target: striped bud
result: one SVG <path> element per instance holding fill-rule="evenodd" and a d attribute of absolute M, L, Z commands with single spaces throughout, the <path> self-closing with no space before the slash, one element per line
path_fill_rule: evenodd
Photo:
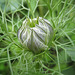
<path fill-rule="evenodd" d="M 40 17 L 39 18 L 29 19 L 25 19 L 23 22 L 23 24 L 18 31 L 18 38 L 23 46 L 28 49 L 34 52 L 34 53 L 38 53 L 42 51 L 47 50 L 50 46 L 51 40 L 52 42 L 53 34 L 53 28 L 51 26 L 50 22 L 47 20 Z"/>

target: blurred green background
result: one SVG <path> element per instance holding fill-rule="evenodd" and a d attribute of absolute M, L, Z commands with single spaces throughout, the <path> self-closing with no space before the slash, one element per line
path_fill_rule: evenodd
<path fill-rule="evenodd" d="M 75 0 L 0 0 L 0 75 L 75 75 Z M 50 48 L 50 50 L 44 52 L 39 54 L 35 54 L 29 51 L 24 48 L 23 47 L 20 43 L 17 37 L 17 32 L 20 27 L 22 24 L 23 20 L 24 20 L 27 18 L 36 18 L 38 17 L 42 17 L 50 21 L 51 24 L 54 30 L 55 35 L 54 39 Z"/>

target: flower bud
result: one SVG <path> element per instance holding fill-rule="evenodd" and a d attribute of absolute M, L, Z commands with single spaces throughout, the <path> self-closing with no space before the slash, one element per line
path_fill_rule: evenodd
<path fill-rule="evenodd" d="M 47 50 L 50 46 L 51 40 L 52 42 L 53 34 L 53 29 L 49 21 L 40 17 L 39 18 L 29 19 L 25 19 L 23 22 L 23 24 L 18 31 L 18 38 L 23 46 L 28 49 L 34 52 L 34 53 L 38 53 L 42 51 Z"/>

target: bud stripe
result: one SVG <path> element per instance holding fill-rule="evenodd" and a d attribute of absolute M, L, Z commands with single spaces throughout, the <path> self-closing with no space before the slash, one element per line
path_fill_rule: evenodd
<path fill-rule="evenodd" d="M 35 35 L 37 35 L 39 39 L 39 40 L 43 42 L 44 44 L 45 42 L 45 40 L 44 40 L 39 36 L 35 30 L 34 29 Z M 36 36 L 36 38 L 37 38 L 37 37 Z"/>
<path fill-rule="evenodd" d="M 36 24 L 37 27 L 41 29 L 46 33 L 47 33 L 42 27 Z"/>

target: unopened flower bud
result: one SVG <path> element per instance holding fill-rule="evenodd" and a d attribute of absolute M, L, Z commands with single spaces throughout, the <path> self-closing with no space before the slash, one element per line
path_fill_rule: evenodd
<path fill-rule="evenodd" d="M 50 46 L 51 40 L 52 42 L 53 34 L 53 29 L 49 21 L 40 17 L 39 18 L 29 19 L 25 19 L 23 22 L 23 24 L 18 31 L 18 37 L 22 45 L 26 48 L 34 52 L 34 53 L 38 53 L 42 51 L 47 50 Z"/>

